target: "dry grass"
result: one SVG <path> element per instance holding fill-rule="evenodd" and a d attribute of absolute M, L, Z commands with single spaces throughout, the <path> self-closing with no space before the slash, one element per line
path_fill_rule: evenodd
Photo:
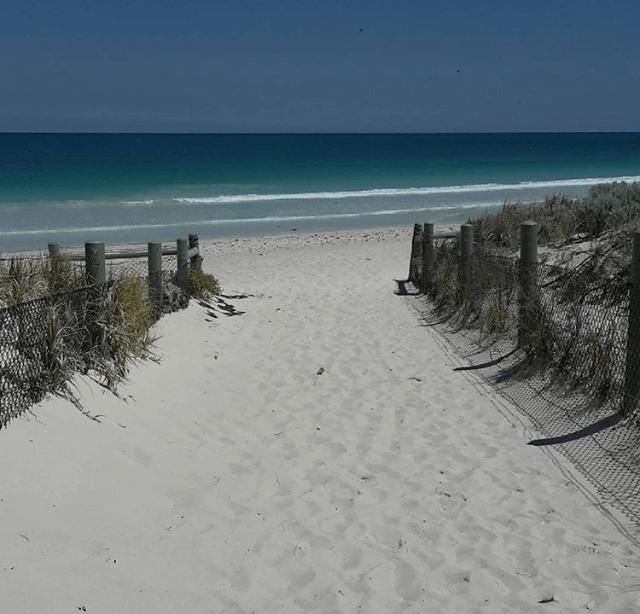
<path fill-rule="evenodd" d="M 504 205 L 499 212 L 468 220 L 474 227 L 474 267 L 467 290 L 454 290 L 458 277 L 456 266 L 457 246 L 444 242 L 438 248 L 431 296 L 440 312 L 455 326 L 479 331 L 479 342 L 489 344 L 500 339 L 516 340 L 528 356 L 558 367 L 564 374 L 586 384 L 600 398 L 615 394 L 615 386 L 619 386 L 624 351 L 614 344 L 612 330 L 616 331 L 624 324 L 619 306 L 624 305 L 630 281 L 630 264 L 632 256 L 632 234 L 640 224 L 640 183 L 619 183 L 593 186 L 584 199 L 553 195 L 543 202 L 524 205 Z M 527 220 L 537 221 L 541 263 L 536 269 L 536 307 L 526 323 L 520 319 L 522 300 L 517 263 L 520 239 L 520 225 Z"/>
<path fill-rule="evenodd" d="M 148 298 L 144 278 L 124 276 L 106 286 L 86 287 L 80 268 L 62 255 L 28 259 L 13 258 L 0 262 L 0 308 L 5 307 L 10 311 L 3 320 L 9 338 L 14 339 L 9 345 L 3 346 L 0 356 L 12 380 L 25 382 L 15 389 L 24 389 L 29 403 L 37 403 L 49 394 L 64 396 L 80 406 L 71 386 L 75 373 L 92 373 L 101 384 L 116 393 L 119 385 L 128 375 L 132 365 L 141 360 L 158 360 L 154 350 L 156 339 L 152 332 L 157 316 Z M 12 413 L 5 415 L 7 410 L 0 415 L 0 425 L 6 423 Z M 6 399 L 6 408 L 13 407 L 17 400 Z M 71 291 L 82 289 L 85 294 L 77 295 Z"/>
<path fill-rule="evenodd" d="M 0 309 L 6 308 L 3 324 L 4 345 L 0 347 L 0 362 L 5 374 L 0 373 L 0 382 L 9 396 L 0 409 L 0 428 L 31 404 L 39 402 L 50 393 L 70 399 L 88 417 L 95 418 L 83 410 L 73 388 L 73 376 L 78 373 L 88 374 L 115 394 L 135 363 L 146 360 L 159 361 L 154 348 L 157 340 L 153 333 L 153 326 L 161 315 L 150 301 L 147 285 L 143 277 L 125 274 L 104 284 L 88 286 L 79 266 L 63 255 L 48 255 L 40 257 L 0 259 Z M 218 281 L 211 275 L 194 270 L 189 271 L 189 289 L 194 299 L 207 300 L 220 292 Z M 166 283 L 163 287 L 165 311 L 168 303 L 172 311 L 187 305 Z"/>
<path fill-rule="evenodd" d="M 132 277 L 125 277 L 115 282 L 101 306 L 97 321 L 100 331 L 97 341 L 92 348 L 91 366 L 109 390 L 116 392 L 119 383 L 127 377 L 131 366 L 139 361 L 148 360 L 158 361 L 154 350 L 157 339 L 151 332 L 156 319 L 156 312 L 147 295 L 146 283 L 140 278 Z"/>
<path fill-rule="evenodd" d="M 81 360 L 76 347 L 69 342 L 76 324 L 76 319 L 73 313 L 62 305 L 53 305 L 49 307 L 40 356 L 42 370 L 40 376 L 32 385 L 33 402 L 38 402 L 50 394 L 56 394 L 76 401 L 71 386 L 72 377 L 77 370 Z"/>
<path fill-rule="evenodd" d="M 197 269 L 189 269 L 189 273 L 188 277 L 190 292 L 194 299 L 207 301 L 220 293 L 220 287 L 216 278 Z"/>
<path fill-rule="evenodd" d="M 587 196 L 581 198 L 562 195 L 553 195 L 546 198 L 544 202 L 526 204 L 505 204 L 499 212 L 468 220 L 474 227 L 474 242 L 481 248 L 496 248 L 506 253 L 515 253 L 519 248 L 519 229 L 522 222 L 529 220 L 538 222 L 538 245 L 543 246 L 550 245 L 558 247 L 575 241 L 597 240 L 605 235 L 612 236 L 636 226 L 640 223 L 640 183 L 615 182 L 608 184 L 599 184 L 591 187 Z"/>
<path fill-rule="evenodd" d="M 62 255 L 29 259 L 14 257 L 6 261 L 0 261 L 0 306 L 11 306 L 40 298 L 74 290 L 84 286 L 85 284 L 84 278 L 79 269 L 72 261 Z"/>

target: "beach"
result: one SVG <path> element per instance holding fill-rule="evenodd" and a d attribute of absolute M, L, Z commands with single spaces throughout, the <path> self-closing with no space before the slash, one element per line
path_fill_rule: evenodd
<path fill-rule="evenodd" d="M 159 361 L 136 365 L 116 397 L 86 377 L 75 380 L 85 415 L 65 399 L 50 398 L 0 432 L 3 473 L 0 477 L 0 588 L 2 612 L 59 613 L 257 613 L 592 612 L 632 613 L 640 607 L 638 532 L 614 510 L 601 506 L 597 492 L 554 450 L 526 446 L 537 435 L 523 417 L 472 371 L 453 371 L 460 361 L 434 329 L 424 326 L 398 290 L 408 273 L 412 228 L 394 228 L 201 241 L 204 270 L 218 277 L 223 294 L 208 303 L 193 301 L 186 310 L 163 317 L 157 325 Z"/>

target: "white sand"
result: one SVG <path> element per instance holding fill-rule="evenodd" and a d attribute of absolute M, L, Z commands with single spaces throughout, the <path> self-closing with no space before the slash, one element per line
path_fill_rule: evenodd
<path fill-rule="evenodd" d="M 226 295 L 250 294 L 226 301 L 243 313 L 230 317 L 219 303 L 208 309 L 196 303 L 160 322 L 162 363 L 140 365 L 122 390 L 126 403 L 84 380 L 78 384 L 86 410 L 101 417 L 95 423 L 60 398 L 47 401 L 0 433 L 0 613 L 185 613 L 194 614 L 295 612 L 436 613 L 638 612 L 640 607 L 639 548 L 559 455 L 525 445 L 533 436 L 515 411 L 468 373 L 451 371 L 455 361 L 432 331 L 422 326 L 396 290 L 394 280 L 407 278 L 411 230 L 212 242 L 204 246 L 205 268 L 219 277 Z"/>

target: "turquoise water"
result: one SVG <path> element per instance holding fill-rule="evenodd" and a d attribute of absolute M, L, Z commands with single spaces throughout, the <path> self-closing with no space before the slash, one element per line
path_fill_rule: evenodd
<path fill-rule="evenodd" d="M 640 180 L 640 133 L 541 134 L 321 134 L 317 135 L 45 134 L 0 134 L 0 250 L 41 249 L 51 240 L 64 245 L 79 245 L 91 239 L 109 243 L 169 240 L 194 232 L 203 237 L 240 236 L 298 231 L 327 230 L 413 224 L 417 222 L 458 223 L 508 202 L 525 202 L 554 193 L 585 194 L 590 186 L 601 181 Z"/>

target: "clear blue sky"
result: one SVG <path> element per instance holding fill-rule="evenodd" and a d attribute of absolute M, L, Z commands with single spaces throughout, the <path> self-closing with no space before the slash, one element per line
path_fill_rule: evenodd
<path fill-rule="evenodd" d="M 524 3 L 517 0 L 329 0 L 310 2 L 303 0 L 0 0 L 0 131 L 325 132 L 640 131 L 640 2 L 633 0 L 540 0 Z"/>

